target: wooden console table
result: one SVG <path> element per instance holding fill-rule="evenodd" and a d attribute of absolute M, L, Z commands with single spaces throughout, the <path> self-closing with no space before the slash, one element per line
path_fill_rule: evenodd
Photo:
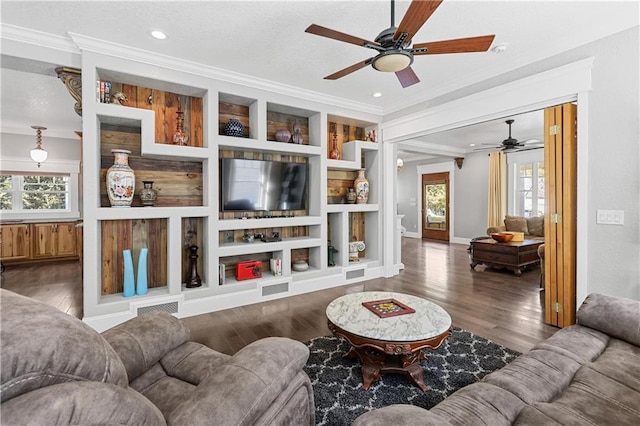
<path fill-rule="evenodd" d="M 474 270 L 476 265 L 483 264 L 490 267 L 511 269 L 516 276 L 520 276 L 524 268 L 539 264 L 540 260 L 537 251 L 539 246 L 545 242 L 541 240 L 527 240 L 516 242 L 501 243 L 497 242 L 491 238 L 475 240 L 471 242 L 471 262 L 470 267 Z"/>

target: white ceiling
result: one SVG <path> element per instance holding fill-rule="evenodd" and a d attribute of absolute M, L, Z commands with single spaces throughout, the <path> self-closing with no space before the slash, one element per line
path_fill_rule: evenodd
<path fill-rule="evenodd" d="M 422 82 L 403 89 L 393 74 L 377 72 L 369 66 L 336 81 L 323 80 L 324 76 L 373 56 L 375 52 L 369 49 L 305 33 L 305 28 L 313 23 L 367 39 L 373 39 L 390 24 L 390 1 L 142 1 L 1 1 L 1 18 L 3 33 L 19 34 L 25 28 L 64 38 L 74 33 L 204 65 L 345 100 L 383 115 L 444 94 L 638 25 L 638 2 L 586 1 L 469 1 L 445 0 L 413 39 L 415 43 L 490 34 L 496 34 L 494 45 L 508 43 L 508 51 L 498 54 L 491 52 L 424 56 L 415 58 L 413 68 Z M 80 128 L 80 119 L 73 111 L 73 102 L 60 81 L 53 77 L 28 75 L 46 68 L 43 64 L 20 64 L 10 58 L 2 57 L 2 131 L 24 127 L 29 134 L 31 123 L 50 127 L 52 135 L 67 134 Z M 507 126 L 500 120 L 491 125 L 479 126 L 421 138 L 426 143 L 438 144 L 455 142 L 455 146 L 468 148 L 469 143 L 498 143 L 507 137 Z M 518 139 L 541 138 L 536 120 L 517 116 L 512 135 Z M 400 21 L 411 1 L 397 0 L 396 5 L 396 26 Z M 165 41 L 154 40 L 149 34 L 150 29 L 161 29 L 169 35 Z M 373 92 L 383 92 L 382 98 L 372 98 Z M 475 136 L 472 142 L 467 136 L 470 130 Z M 67 64 L 50 64 L 49 76 L 54 66 Z"/>

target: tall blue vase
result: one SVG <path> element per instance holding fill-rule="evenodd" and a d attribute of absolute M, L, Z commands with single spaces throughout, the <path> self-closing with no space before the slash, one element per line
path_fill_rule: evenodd
<path fill-rule="evenodd" d="M 148 291 L 147 268 L 147 259 L 148 249 L 143 247 L 140 251 L 139 255 L 137 271 L 137 276 L 136 295 L 145 295 Z"/>
<path fill-rule="evenodd" d="M 131 297 L 135 295 L 135 289 L 134 272 L 132 256 L 131 251 L 127 249 L 123 250 L 124 266 L 124 272 L 123 295 L 125 297 Z"/>

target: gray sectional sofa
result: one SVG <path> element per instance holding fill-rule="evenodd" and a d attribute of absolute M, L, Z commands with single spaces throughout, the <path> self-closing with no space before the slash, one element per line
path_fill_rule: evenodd
<path fill-rule="evenodd" d="M 577 312 L 577 324 L 560 330 L 551 337 L 498 371 L 486 376 L 480 381 L 459 390 L 429 410 L 409 405 L 394 405 L 369 412 L 356 419 L 352 426 L 425 425 L 605 425 L 640 425 L 640 301 L 618 298 L 597 294 L 590 294 Z"/>
<path fill-rule="evenodd" d="M 284 338 L 266 338 L 248 345 L 233 356 L 226 355 L 189 340 L 189 331 L 180 320 L 166 313 L 154 312 L 144 314 L 107 331 L 101 335 L 79 320 L 41 302 L 0 289 L 1 315 L 1 388 L 0 425 L 255 425 L 315 425 L 315 415 L 312 389 L 308 376 L 301 370 L 310 354 L 305 344 Z"/>

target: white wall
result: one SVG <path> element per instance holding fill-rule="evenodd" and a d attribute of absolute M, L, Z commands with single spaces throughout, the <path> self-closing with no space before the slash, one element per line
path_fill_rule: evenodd
<path fill-rule="evenodd" d="M 464 239 L 471 239 L 480 236 L 486 235 L 487 223 L 489 167 L 489 155 L 485 152 L 472 154 L 464 158 L 462 169 L 455 168 L 456 187 L 454 196 L 455 200 L 455 207 L 454 218 L 455 224 L 454 237 Z"/>
<path fill-rule="evenodd" d="M 420 202 L 419 190 L 416 186 L 417 173 L 416 168 L 421 162 L 406 162 L 398 174 L 398 215 L 406 215 L 402 220 L 402 225 L 406 228 L 407 236 L 415 237 L 417 238 L 421 237 L 420 219 L 417 214 L 416 208 Z"/>
<path fill-rule="evenodd" d="M 80 149 L 81 145 L 80 138 L 74 139 L 67 139 L 48 137 L 45 129 L 42 134 L 42 146 L 48 153 L 48 160 L 61 160 L 80 161 Z M 30 150 L 34 148 L 36 143 L 35 129 L 32 136 L 6 133 L 0 134 L 0 154 L 4 157 L 30 159 Z"/>
<path fill-rule="evenodd" d="M 597 54 L 593 70 L 593 89 L 589 99 L 589 122 L 588 173 L 588 220 L 590 224 L 587 241 L 589 277 L 587 291 L 624 296 L 640 300 L 640 179 L 639 166 L 640 162 L 639 55 L 639 32 L 637 27 L 594 44 Z M 596 225 L 596 209 L 615 209 L 624 211 L 624 226 Z"/>

